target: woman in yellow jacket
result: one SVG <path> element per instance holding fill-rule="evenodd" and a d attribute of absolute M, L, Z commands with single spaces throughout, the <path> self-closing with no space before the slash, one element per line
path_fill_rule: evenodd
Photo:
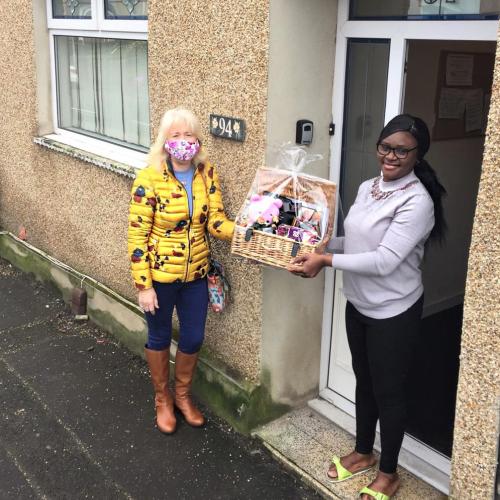
<path fill-rule="evenodd" d="M 181 108 L 167 110 L 163 117 L 157 138 L 150 151 L 149 166 L 139 172 L 132 187 L 128 231 L 128 248 L 132 274 L 138 293 L 138 301 L 145 314 L 148 326 L 148 339 L 145 352 L 155 392 L 156 419 L 159 430 L 168 434 L 174 432 L 176 427 L 174 405 L 179 409 L 189 424 L 198 427 L 204 425 L 204 417 L 191 400 L 190 389 L 204 335 L 208 304 L 207 276 L 209 251 L 207 231 L 217 238 L 231 240 L 235 224 L 225 216 L 220 187 L 214 166 L 209 163 L 200 141 L 200 124 L 192 112 Z M 175 362 L 175 393 L 173 397 L 168 387 L 169 371 L 169 357 L 172 329 L 172 317 L 174 306 L 179 319 L 180 333 Z"/>

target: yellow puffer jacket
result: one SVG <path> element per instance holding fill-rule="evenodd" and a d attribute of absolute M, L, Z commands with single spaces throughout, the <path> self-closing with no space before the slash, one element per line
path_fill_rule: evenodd
<path fill-rule="evenodd" d="M 152 165 L 139 172 L 132 186 L 128 231 L 128 251 L 131 262 L 131 271 L 136 287 L 140 290 L 152 287 L 152 281 L 166 283 L 192 281 L 207 276 L 209 248 L 207 243 L 206 229 L 217 238 L 231 240 L 235 224 L 225 216 L 220 187 L 215 168 L 208 162 L 197 164 L 194 175 L 192 188 L 193 198 L 193 213 L 190 219 L 187 191 L 165 164 L 162 174 Z"/>

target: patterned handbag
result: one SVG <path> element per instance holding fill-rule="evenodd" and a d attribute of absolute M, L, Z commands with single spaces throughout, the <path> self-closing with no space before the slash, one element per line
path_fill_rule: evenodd
<path fill-rule="evenodd" d="M 229 297 L 230 287 L 228 282 L 224 275 L 223 266 L 217 261 L 211 258 L 210 257 L 209 270 L 207 274 L 207 280 L 209 296 L 209 306 L 212 311 L 218 313 L 222 312 L 227 306 L 229 302 Z"/>
<path fill-rule="evenodd" d="M 224 274 L 223 265 L 211 257 L 209 259 L 209 269 L 207 275 L 207 280 L 209 299 L 209 306 L 212 311 L 218 313 L 222 312 L 227 307 L 229 300 L 230 285 Z M 210 237 L 208 231 L 206 232 L 206 241 L 211 255 Z M 204 173 L 202 173 L 202 178 L 204 182 L 208 197 L 207 185 Z"/>

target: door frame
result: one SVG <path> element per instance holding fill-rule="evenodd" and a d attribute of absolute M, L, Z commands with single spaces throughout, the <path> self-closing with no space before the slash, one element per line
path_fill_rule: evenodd
<path fill-rule="evenodd" d="M 341 165 L 347 48 L 348 38 L 367 39 L 390 39 L 390 46 L 387 89 L 386 96 L 399 96 L 399 98 L 387 97 L 386 103 L 384 123 L 400 112 L 404 101 L 405 67 L 408 40 L 497 41 L 498 21 L 473 20 L 425 21 L 349 21 L 349 0 L 339 0 L 338 11 L 332 105 L 333 122 L 337 131 L 330 141 L 330 162 L 329 171 L 330 179 L 339 185 Z M 327 386 L 331 351 L 335 285 L 335 270 L 327 268 L 325 274 L 325 285 L 322 332 L 319 391 L 320 397 L 330 403 L 330 408 L 324 410 L 325 405 L 319 405 L 319 409 L 325 416 L 352 433 L 354 428 L 354 404 L 337 394 Z M 400 461 L 403 466 L 440 490 L 447 494 L 451 466 L 450 459 L 410 436 L 405 435 Z"/>

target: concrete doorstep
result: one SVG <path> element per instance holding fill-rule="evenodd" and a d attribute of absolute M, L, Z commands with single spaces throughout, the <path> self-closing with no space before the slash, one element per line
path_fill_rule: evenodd
<path fill-rule="evenodd" d="M 326 479 L 326 474 L 332 455 L 340 456 L 348 453 L 354 448 L 354 437 L 348 433 L 320 415 L 307 406 L 291 412 L 276 420 L 257 429 L 254 434 L 260 438 L 275 457 L 287 467 L 296 472 L 304 482 L 317 490 L 324 498 L 348 500 L 358 498 L 359 491 L 373 480 L 376 474 L 376 468 L 370 471 L 340 483 L 331 483 Z M 448 497 L 423 481 L 417 478 L 399 466 L 398 472 L 401 478 L 401 486 L 398 492 L 393 498 L 401 500 L 440 500 Z"/>

